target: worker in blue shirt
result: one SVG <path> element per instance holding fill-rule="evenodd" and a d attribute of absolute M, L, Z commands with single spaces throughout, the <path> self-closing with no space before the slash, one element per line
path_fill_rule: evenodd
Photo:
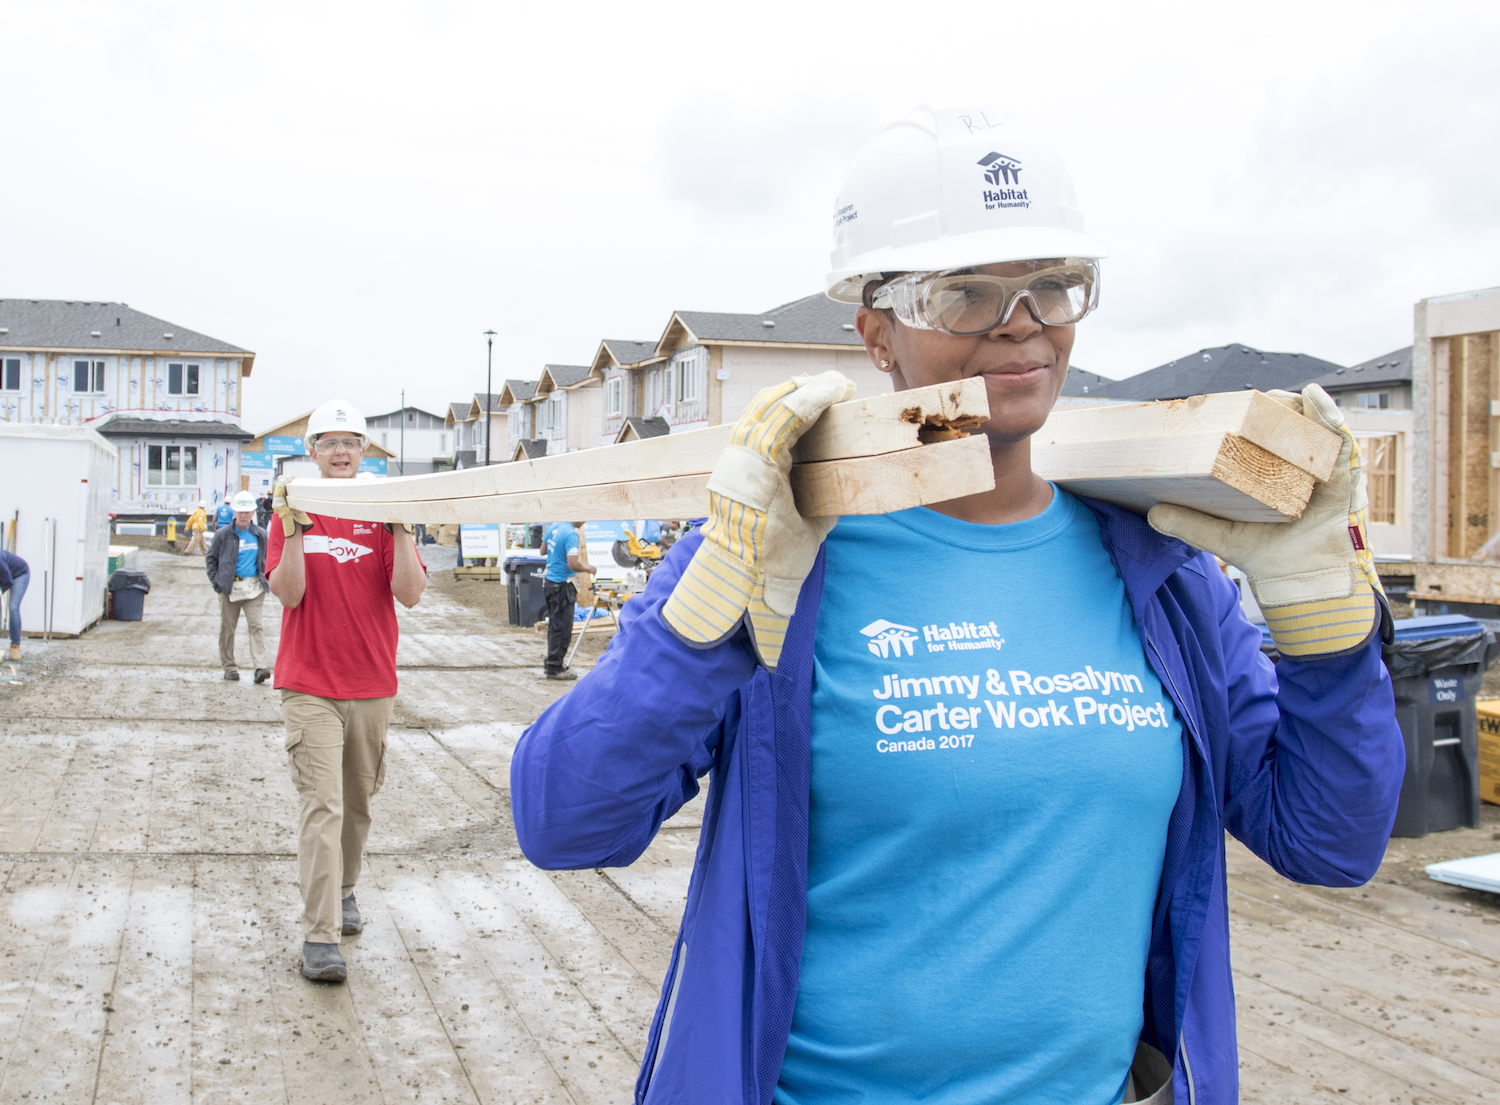
<path fill-rule="evenodd" d="M 619 632 L 595 668 L 521 736 L 512 756 L 510 797 L 520 846 L 533 864 L 556 870 L 630 865 L 711 775 L 694 872 L 636 1085 L 636 1105 L 691 1103 L 923 1105 L 1236 1105 L 1238 1066 L 1224 851 L 1227 830 L 1287 879 L 1329 886 L 1359 885 L 1377 871 L 1396 812 L 1405 754 L 1380 645 L 1391 623 L 1368 543 L 1366 486 L 1359 452 L 1338 408 L 1318 386 L 1274 397 L 1339 436 L 1341 454 L 1299 518 L 1278 524 L 1231 522 L 1162 503 L 1146 515 L 1066 492 L 1033 470 L 1031 442 L 1062 392 L 1077 326 L 1098 302 L 1100 246 L 1086 235 L 1067 171 L 1047 145 L 994 105 L 919 110 L 891 125 L 857 156 L 835 204 L 829 297 L 847 304 L 869 358 L 897 390 L 982 381 L 993 488 L 983 493 L 881 516 L 803 517 L 788 479 L 798 436 L 854 386 L 836 371 L 788 381 L 753 398 L 711 475 L 707 523 L 679 541 L 622 613 Z M 1282 658 L 1273 667 L 1213 554 L 1245 572 Z"/>
<path fill-rule="evenodd" d="M 29 583 L 29 564 L 14 552 L 0 550 L 0 592 L 8 593 L 9 660 L 16 661 L 21 659 L 20 643 L 22 626 L 21 605 Z"/>
<path fill-rule="evenodd" d="M 579 555 L 580 536 L 585 522 L 555 522 L 546 532 L 544 541 L 547 563 L 544 579 L 544 597 L 548 623 L 547 648 L 544 670 L 548 679 L 566 681 L 576 680 L 577 674 L 563 666 L 572 637 L 577 593 L 571 577 L 581 572 L 597 575 L 597 568 L 582 561 Z"/>
<path fill-rule="evenodd" d="M 215 530 L 225 527 L 235 520 L 235 509 L 227 499 L 217 509 L 215 513 Z"/>

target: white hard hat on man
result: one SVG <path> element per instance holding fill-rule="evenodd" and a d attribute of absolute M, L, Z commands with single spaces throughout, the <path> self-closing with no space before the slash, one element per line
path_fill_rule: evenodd
<path fill-rule="evenodd" d="M 333 432 L 343 432 L 356 435 L 367 441 L 366 423 L 364 417 L 353 405 L 342 399 L 333 399 L 314 410 L 309 417 L 305 433 L 309 448 L 318 435 Z"/>
<path fill-rule="evenodd" d="M 859 304 L 866 284 L 890 273 L 943 271 L 1004 262 L 1072 258 L 1096 261 L 1106 255 L 1100 245 L 1086 235 L 1069 173 L 1057 155 L 1040 139 L 1015 122 L 1004 108 L 988 107 L 935 108 L 923 106 L 888 125 L 854 157 L 834 206 L 834 246 L 825 289 L 834 300 Z"/>

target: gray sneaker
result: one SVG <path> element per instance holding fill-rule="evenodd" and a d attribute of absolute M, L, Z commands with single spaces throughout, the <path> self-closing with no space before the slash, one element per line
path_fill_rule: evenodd
<path fill-rule="evenodd" d="M 355 935 L 363 931 L 363 921 L 359 911 L 355 895 L 351 894 L 342 900 L 342 927 L 341 931 L 343 935 Z"/>
<path fill-rule="evenodd" d="M 311 980 L 343 983 L 347 976 L 347 967 L 337 944 L 303 942 L 300 970 L 302 975 Z"/>
<path fill-rule="evenodd" d="M 577 673 L 570 669 L 563 669 L 562 671 L 546 673 L 546 678 L 550 680 L 559 681 L 574 681 L 578 679 Z"/>

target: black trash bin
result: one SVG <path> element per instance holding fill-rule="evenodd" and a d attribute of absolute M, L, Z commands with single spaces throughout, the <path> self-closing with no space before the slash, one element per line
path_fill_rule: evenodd
<path fill-rule="evenodd" d="M 545 558 L 530 556 L 515 556 L 504 559 L 503 566 L 506 574 L 509 621 L 511 625 L 530 627 L 543 618 L 545 610 L 544 577 L 546 566 Z"/>
<path fill-rule="evenodd" d="M 1441 615 L 1396 620 L 1395 641 L 1384 649 L 1384 658 L 1393 682 L 1397 716 L 1405 742 L 1406 766 L 1393 837 L 1416 837 L 1464 826 L 1474 828 L 1480 825 L 1476 700 L 1488 665 L 1500 649 L 1495 633 L 1464 615 Z"/>
<path fill-rule="evenodd" d="M 146 574 L 137 570 L 120 569 L 113 573 L 107 584 L 112 596 L 112 617 L 116 620 L 141 621 L 143 617 L 144 597 L 150 590 L 150 581 Z"/>

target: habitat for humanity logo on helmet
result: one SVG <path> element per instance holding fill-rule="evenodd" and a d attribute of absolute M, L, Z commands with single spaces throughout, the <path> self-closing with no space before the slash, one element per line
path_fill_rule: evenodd
<path fill-rule="evenodd" d="M 1030 200 L 1026 190 L 1019 187 L 1019 179 L 1022 169 L 1021 160 L 997 152 L 991 151 L 976 164 L 984 170 L 983 179 L 996 188 L 983 190 L 983 197 L 986 210 L 1017 207 L 1025 208 L 1030 206 Z"/>
<path fill-rule="evenodd" d="M 882 658 L 900 657 L 903 653 L 914 656 L 914 646 L 919 631 L 915 628 L 880 619 L 863 628 L 860 632 L 870 639 L 867 643 L 868 650 L 873 654 Z"/>

